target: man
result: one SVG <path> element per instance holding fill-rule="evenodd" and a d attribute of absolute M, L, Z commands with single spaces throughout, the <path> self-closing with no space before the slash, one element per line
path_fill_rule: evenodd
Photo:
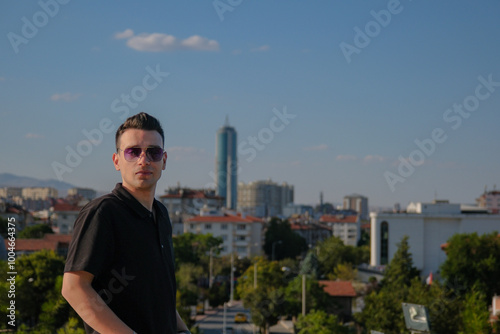
<path fill-rule="evenodd" d="M 161 334 L 190 333 L 176 310 L 176 288 L 171 224 L 166 208 L 154 198 L 156 185 L 166 164 L 167 155 L 163 148 L 164 142 L 164 133 L 157 119 L 145 113 L 140 113 L 127 119 L 116 131 L 116 152 L 112 157 L 115 169 L 121 172 L 122 184 L 118 183 L 112 193 L 93 200 L 82 209 L 75 223 L 74 233 L 68 254 L 63 281 L 62 294 L 84 321 L 86 333 Z"/>

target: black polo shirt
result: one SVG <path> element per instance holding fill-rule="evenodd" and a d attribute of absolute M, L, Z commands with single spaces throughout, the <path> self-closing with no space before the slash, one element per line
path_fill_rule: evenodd
<path fill-rule="evenodd" d="M 171 225 L 167 210 L 161 203 L 155 200 L 154 205 L 156 216 L 156 223 L 151 212 L 142 205 L 119 183 L 112 192 L 92 201 L 82 209 L 75 223 L 73 236 L 69 249 L 64 271 L 85 271 L 94 275 L 92 286 L 116 315 L 137 333 L 142 334 L 151 333 L 172 334 L 177 332 L 176 315 L 176 288 Z M 93 329 L 86 325 L 86 333 L 97 333 Z"/>

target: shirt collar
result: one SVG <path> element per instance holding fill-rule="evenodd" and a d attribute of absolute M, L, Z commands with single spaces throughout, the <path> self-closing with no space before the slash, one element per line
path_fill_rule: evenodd
<path fill-rule="evenodd" d="M 115 187 L 112 192 L 117 198 L 125 202 L 128 207 L 129 207 L 141 217 L 143 218 L 150 217 L 152 213 L 146 208 L 131 194 L 122 186 L 122 183 L 117 183 Z M 159 203 L 155 198 L 153 205 L 157 216 L 163 216 L 163 210 L 160 209 Z"/>

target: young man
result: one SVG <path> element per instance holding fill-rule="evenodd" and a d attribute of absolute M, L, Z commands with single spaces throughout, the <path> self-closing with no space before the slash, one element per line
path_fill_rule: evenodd
<path fill-rule="evenodd" d="M 157 119 L 145 113 L 140 113 L 127 119 L 116 131 L 116 151 L 113 155 L 114 167 L 121 173 L 122 183 L 118 183 L 112 193 L 93 200 L 82 209 L 75 223 L 74 233 L 68 253 L 63 281 L 62 294 L 84 321 L 86 333 L 140 334 L 153 333 L 190 333 L 176 310 L 176 288 L 171 224 L 166 208 L 154 198 L 156 185 L 166 164 L 167 154 L 163 149 L 164 133 Z"/>

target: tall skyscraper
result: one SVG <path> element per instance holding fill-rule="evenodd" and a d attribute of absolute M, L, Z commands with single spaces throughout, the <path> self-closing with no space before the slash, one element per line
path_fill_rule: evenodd
<path fill-rule="evenodd" d="M 216 139 L 216 175 L 217 195 L 225 197 L 225 204 L 227 208 L 236 210 L 237 206 L 237 134 L 234 128 L 229 125 L 227 116 L 225 123 L 217 132 Z"/>

